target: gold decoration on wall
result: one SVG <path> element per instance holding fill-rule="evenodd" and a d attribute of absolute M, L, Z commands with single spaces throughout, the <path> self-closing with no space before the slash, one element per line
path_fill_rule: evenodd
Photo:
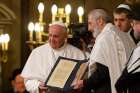
<path fill-rule="evenodd" d="M 10 40 L 10 38 L 8 34 L 1 34 L 0 37 L 0 50 L 1 52 L 0 57 L 0 61 L 5 63 L 6 61 L 7 63 L 8 57 L 8 44 Z"/>
<path fill-rule="evenodd" d="M 44 5 L 41 1 L 38 6 L 39 17 L 38 22 L 34 23 L 33 22 L 29 22 L 28 26 L 29 36 L 28 34 L 29 38 L 27 42 L 26 40 L 26 42 L 30 48 L 31 50 L 40 45 L 44 44 L 47 40 L 45 41 L 43 40 L 43 36 L 48 37 L 48 34 L 44 32 L 44 26 L 45 24 L 43 20 L 44 6 Z M 56 4 L 54 4 L 54 6 L 53 4 L 51 8 L 52 18 L 52 22 L 57 21 L 63 21 L 61 22 L 65 23 L 65 24 L 67 28 L 70 24 L 70 16 L 72 9 L 70 4 L 68 4 L 64 7 L 66 8 L 58 8 Z M 79 18 L 79 23 L 83 23 L 83 17 L 84 11 L 83 7 L 80 6 L 77 10 L 77 11 Z M 70 36 L 71 38 L 71 35 Z"/>

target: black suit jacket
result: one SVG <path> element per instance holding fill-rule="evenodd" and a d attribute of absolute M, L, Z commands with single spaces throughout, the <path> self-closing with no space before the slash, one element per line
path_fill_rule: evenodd
<path fill-rule="evenodd" d="M 5 92 L 3 93 L 19 93 L 17 92 L 16 92 L 12 89 L 10 89 Z M 25 90 L 23 93 L 29 93 L 29 92 Z"/>
<path fill-rule="evenodd" d="M 96 63 L 97 69 L 96 70 L 88 79 L 84 80 L 84 87 L 82 91 L 82 93 L 93 93 L 91 92 L 98 93 L 111 93 L 111 85 L 109 73 L 108 67 L 99 63 Z"/>
<path fill-rule="evenodd" d="M 115 86 L 118 93 L 140 93 L 140 72 L 134 73 L 128 73 L 126 68 L 125 68 L 122 74 L 116 83 Z"/>

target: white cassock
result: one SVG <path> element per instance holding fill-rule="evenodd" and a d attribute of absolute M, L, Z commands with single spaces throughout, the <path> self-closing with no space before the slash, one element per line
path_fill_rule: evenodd
<path fill-rule="evenodd" d="M 84 59 L 84 55 L 82 51 L 81 51 L 77 48 L 69 44 L 65 44 L 60 48 L 56 50 L 52 49 L 50 45 L 48 43 L 46 44 L 41 46 L 33 50 L 28 59 L 25 65 L 21 75 L 24 77 L 25 81 L 25 85 L 27 90 L 31 93 L 39 93 L 38 88 L 38 87 L 40 83 L 41 82 L 45 82 L 45 81 L 47 78 L 56 61 L 59 56 L 75 59 L 79 60 L 83 60 Z"/>
<path fill-rule="evenodd" d="M 121 74 L 121 73 L 123 70 L 132 50 L 135 46 L 135 44 L 129 36 L 125 33 L 118 30 L 115 26 L 110 23 L 108 23 L 104 28 L 103 30 L 96 39 L 95 44 L 93 47 L 90 58 L 89 71 L 91 72 L 88 74 L 94 73 L 92 72 L 94 68 L 92 68 L 94 63 L 97 62 L 101 64 L 106 65 L 109 69 L 110 76 L 112 89 L 112 93 L 116 93 L 115 87 L 114 86 L 117 80 Z"/>

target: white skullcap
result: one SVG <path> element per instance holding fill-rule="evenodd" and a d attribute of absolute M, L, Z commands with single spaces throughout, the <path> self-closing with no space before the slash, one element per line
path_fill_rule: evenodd
<path fill-rule="evenodd" d="M 123 8 L 128 10 L 131 11 L 131 7 L 130 9 L 129 5 L 124 4 L 120 4 L 117 8 Z"/>
<path fill-rule="evenodd" d="M 56 21 L 54 22 L 48 26 L 59 25 L 66 28 L 66 26 L 63 22 L 59 21 Z"/>

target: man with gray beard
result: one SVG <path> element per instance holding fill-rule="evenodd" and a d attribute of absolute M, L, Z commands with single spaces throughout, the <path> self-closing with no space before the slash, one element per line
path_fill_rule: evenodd
<path fill-rule="evenodd" d="M 88 18 L 88 24 L 89 30 L 93 32 L 94 37 L 96 37 L 95 43 L 92 50 L 90 57 L 89 64 L 89 78 L 85 80 L 77 80 L 79 81 L 75 82 L 74 89 L 82 89 L 82 92 L 85 93 L 116 93 L 115 87 L 114 86 L 117 79 L 119 77 L 130 54 L 135 45 L 134 43 L 128 35 L 128 34 L 125 33 L 120 31 L 111 23 L 109 21 L 110 18 L 107 12 L 103 9 L 95 9 L 89 13 Z"/>

